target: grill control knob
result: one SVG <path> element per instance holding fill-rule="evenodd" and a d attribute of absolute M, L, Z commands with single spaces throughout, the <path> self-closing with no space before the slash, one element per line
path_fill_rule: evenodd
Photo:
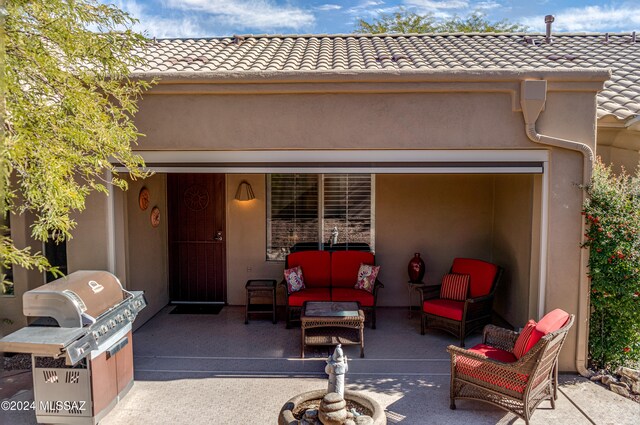
<path fill-rule="evenodd" d="M 94 338 L 94 339 L 98 339 L 100 335 L 98 331 L 93 331 L 92 334 Z"/>
<path fill-rule="evenodd" d="M 118 314 L 115 319 L 117 323 L 120 323 L 124 321 L 124 319 L 123 315 L 119 314 Z"/>
<path fill-rule="evenodd" d="M 112 320 L 109 320 L 108 324 L 109 328 L 113 329 L 114 327 L 115 329 L 116 324 L 115 320 L 111 319 Z"/>
<path fill-rule="evenodd" d="M 125 309 L 124 311 L 124 315 L 128 318 L 130 318 L 132 314 L 130 310 L 129 309 Z"/>
<path fill-rule="evenodd" d="M 106 325 L 102 325 L 100 328 L 100 334 L 103 335 L 107 333 L 108 331 L 108 329 Z"/>

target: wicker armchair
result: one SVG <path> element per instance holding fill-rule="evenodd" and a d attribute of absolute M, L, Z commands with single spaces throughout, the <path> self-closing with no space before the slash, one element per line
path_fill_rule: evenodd
<path fill-rule="evenodd" d="M 491 322 L 492 308 L 495 291 L 503 273 L 503 269 L 496 265 L 476 259 L 455 258 L 450 273 L 467 274 L 471 277 L 469 291 L 464 301 L 453 301 L 440 298 L 441 285 L 430 285 L 420 288 L 421 294 L 421 309 L 422 313 L 421 328 L 421 334 L 425 335 L 425 328 L 434 328 L 446 331 L 458 337 L 460 346 L 464 348 L 464 338 L 471 333 L 481 329 Z"/>
<path fill-rule="evenodd" d="M 528 424 L 533 412 L 542 401 L 549 400 L 553 409 L 557 398 L 557 362 L 559 354 L 568 332 L 574 321 L 574 316 L 570 315 L 564 325 L 559 329 L 544 336 L 527 352 L 518 360 L 512 353 L 519 334 L 515 332 L 489 325 L 484 328 L 483 343 L 468 350 L 451 345 L 447 349 L 451 356 L 450 409 L 456 409 L 455 399 L 473 399 L 489 403 L 513 413 L 523 419 Z"/>

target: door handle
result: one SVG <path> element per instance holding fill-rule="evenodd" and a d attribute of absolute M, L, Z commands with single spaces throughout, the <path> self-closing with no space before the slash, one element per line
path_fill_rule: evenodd
<path fill-rule="evenodd" d="M 214 239 L 216 241 L 223 241 L 223 238 L 222 231 L 217 231 L 215 236 Z"/>

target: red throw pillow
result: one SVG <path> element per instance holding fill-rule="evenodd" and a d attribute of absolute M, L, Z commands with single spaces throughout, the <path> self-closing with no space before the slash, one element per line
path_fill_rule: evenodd
<path fill-rule="evenodd" d="M 440 299 L 449 299 L 459 301 L 464 301 L 467 297 L 470 280 L 470 274 L 446 274 L 443 278 L 440 293 Z"/>
<path fill-rule="evenodd" d="M 513 353 L 518 360 L 525 355 L 530 349 L 534 347 L 537 342 L 542 338 L 543 334 L 537 331 L 536 328 L 537 324 L 535 320 L 531 319 L 528 322 L 520 333 L 516 342 L 513 349 Z"/>
<path fill-rule="evenodd" d="M 357 281 L 355 285 L 355 289 L 362 289 L 367 291 L 373 293 L 377 276 L 379 272 L 380 266 L 373 266 L 366 264 L 362 263 L 360 266 L 357 277 Z"/>
<path fill-rule="evenodd" d="M 304 279 L 301 266 L 296 266 L 296 267 L 284 270 L 284 277 L 287 284 L 288 292 L 290 294 L 301 290 L 305 288 Z"/>

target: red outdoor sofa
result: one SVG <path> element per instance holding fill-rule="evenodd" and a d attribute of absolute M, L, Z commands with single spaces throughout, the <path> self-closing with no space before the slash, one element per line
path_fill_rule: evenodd
<path fill-rule="evenodd" d="M 298 318 L 304 302 L 309 301 L 348 301 L 359 302 L 361 307 L 370 320 L 371 326 L 374 330 L 376 326 L 376 309 L 378 289 L 385 287 L 380 281 L 376 280 L 372 293 L 363 289 L 355 289 L 360 264 L 375 265 L 375 257 L 371 252 L 355 251 L 329 251 L 315 250 L 313 251 L 303 251 L 289 254 L 286 258 L 285 269 L 289 269 L 300 266 L 304 277 L 304 289 L 289 293 L 287 283 L 283 280 L 281 284 L 285 287 L 286 301 L 287 328 L 289 328 L 292 321 Z"/>

